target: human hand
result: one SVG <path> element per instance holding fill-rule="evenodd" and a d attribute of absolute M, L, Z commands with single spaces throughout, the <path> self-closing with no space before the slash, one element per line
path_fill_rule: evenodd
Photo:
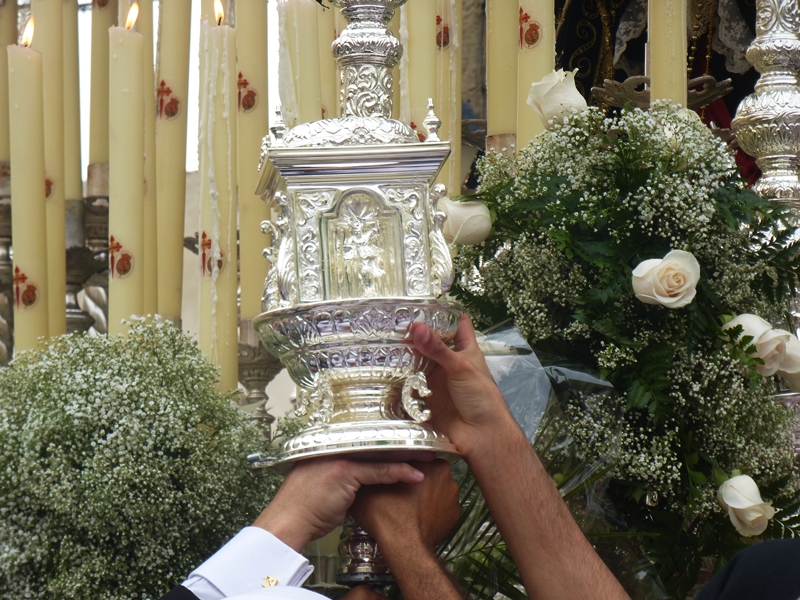
<path fill-rule="evenodd" d="M 360 489 L 351 510 L 351 514 L 358 524 L 374 537 L 383 554 L 389 559 L 398 545 L 408 545 L 421 544 L 431 550 L 443 541 L 458 521 L 460 516 L 459 491 L 457 483 L 452 479 L 449 463 L 441 459 L 423 463 L 411 463 L 425 474 L 423 483 L 411 485 L 400 483 L 392 485 L 371 486 Z"/>
<path fill-rule="evenodd" d="M 492 378 L 484 357 L 478 345 L 471 319 L 466 315 L 461 315 L 452 350 L 426 325 L 419 323 L 412 324 L 411 335 L 415 348 L 423 355 L 433 360 L 436 365 L 427 378 L 432 395 L 426 399 L 426 405 L 432 412 L 431 424 L 433 428 L 446 434 L 468 462 L 478 449 L 485 446 L 485 434 L 518 430 L 500 391 Z"/>
<path fill-rule="evenodd" d="M 345 594 L 342 598 L 342 600 L 385 600 L 385 597 L 367 587 L 361 586 L 354 588 Z"/>
<path fill-rule="evenodd" d="M 253 525 L 267 530 L 299 553 L 310 541 L 323 537 L 341 523 L 354 500 L 361 485 L 392 484 L 400 482 L 407 484 L 419 484 L 424 478 L 423 473 L 405 462 L 364 462 L 335 458 L 318 458 L 299 462 L 288 475 L 272 502 L 268 505 Z"/>

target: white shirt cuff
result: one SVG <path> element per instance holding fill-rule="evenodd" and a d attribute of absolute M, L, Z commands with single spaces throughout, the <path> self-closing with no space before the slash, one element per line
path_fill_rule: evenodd
<path fill-rule="evenodd" d="M 201 600 L 219 600 L 257 590 L 262 588 L 262 584 L 267 577 L 276 578 L 278 586 L 301 586 L 313 570 L 307 559 L 296 552 L 266 530 L 256 527 L 246 527 L 216 553 L 193 572 L 182 585 Z"/>

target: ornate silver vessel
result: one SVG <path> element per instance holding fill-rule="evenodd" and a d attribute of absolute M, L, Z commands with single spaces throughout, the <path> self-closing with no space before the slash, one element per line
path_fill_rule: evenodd
<path fill-rule="evenodd" d="M 747 51 L 747 59 L 762 74 L 754 93 L 743 100 L 732 123 L 732 128 L 742 149 L 754 158 L 764 174 L 753 188 L 763 197 L 800 203 L 800 102 L 800 83 L 797 78 L 800 67 L 800 9 L 797 0 L 757 0 L 756 37 Z"/>
<path fill-rule="evenodd" d="M 392 69 L 402 56 L 402 47 L 387 28 L 393 14 L 406 0 L 333 0 L 350 24 L 332 46 L 340 69 L 342 117 L 303 124 L 287 132 L 280 119 L 272 128 L 272 144 L 265 144 L 258 194 L 277 203 L 281 214 L 274 225 L 266 222 L 261 227 L 272 236 L 273 246 L 264 253 L 272 262 L 263 297 L 263 313 L 252 322 L 267 349 L 280 359 L 299 388 L 298 413 L 308 415 L 309 428 L 285 444 L 279 462 L 344 452 L 407 449 L 455 453 L 448 439 L 425 424 L 429 416 L 420 397 L 428 395 L 425 374 L 432 365 L 409 344 L 409 328 L 414 321 L 426 323 L 447 341 L 453 338 L 461 311 L 458 306 L 441 298 L 453 281 L 453 265 L 441 229 L 445 217 L 436 204 L 446 191 L 442 185 L 431 185 L 451 150 L 449 143 L 438 140 L 439 121 L 430 105 L 425 125 L 430 135 L 423 144 L 411 128 L 391 118 L 393 88 Z"/>

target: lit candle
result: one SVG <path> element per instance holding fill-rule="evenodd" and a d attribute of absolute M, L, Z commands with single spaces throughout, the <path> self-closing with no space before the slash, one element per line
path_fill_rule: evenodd
<path fill-rule="evenodd" d="M 284 117 L 289 127 L 318 120 L 322 117 L 322 99 L 319 56 L 319 41 L 317 11 L 320 7 L 314 0 L 278 0 L 278 11 L 281 36 L 280 69 L 281 88 L 280 93 Z"/>
<path fill-rule="evenodd" d="M 191 0 L 174 0 L 159 4 L 159 31 L 170 33 L 158 36 L 158 70 L 156 90 L 156 167 L 158 281 L 158 312 L 163 317 L 177 322 L 181 316 L 183 269 L 183 253 L 186 169 L 187 110 L 190 46 Z"/>
<path fill-rule="evenodd" d="M 651 100 L 666 99 L 673 103 L 677 103 L 686 106 L 687 102 L 687 0 L 660 0 L 648 2 L 648 38 L 651 82 L 650 87 Z"/>
<path fill-rule="evenodd" d="M 334 118 L 338 116 L 337 73 L 336 63 L 331 48 L 332 44 L 336 37 L 335 11 L 329 7 L 316 10 L 318 21 L 320 77 L 322 113 L 322 118 Z"/>
<path fill-rule="evenodd" d="M 48 192 L 46 206 L 48 261 L 48 276 L 49 332 L 51 337 L 66 333 L 66 259 L 64 153 L 64 104 L 63 17 L 62 0 L 31 0 L 31 13 L 35 20 L 38 32 L 30 46 L 42 54 L 44 106 L 45 164 Z"/>
<path fill-rule="evenodd" d="M 527 98 L 533 83 L 538 82 L 555 69 L 555 13 L 554 0 L 520 0 L 518 49 L 518 85 L 517 108 L 517 149 L 526 146 L 535 136 L 544 131 L 544 125 L 541 120 L 527 103 Z"/>
<path fill-rule="evenodd" d="M 241 320 L 251 320 L 261 312 L 261 296 L 270 265 L 262 253 L 269 240 L 260 232 L 260 223 L 270 218 L 270 208 L 255 192 L 259 179 L 258 169 L 261 141 L 269 130 L 268 79 L 267 48 L 267 3 L 262 0 L 238 0 L 236 4 L 236 27 L 238 82 L 238 92 L 237 96 L 239 219 L 239 250 L 241 309 Z"/>
<path fill-rule="evenodd" d="M 90 102 L 89 165 L 109 163 L 109 37 L 108 32 L 110 27 L 116 23 L 117 9 L 117 0 L 98 0 L 92 3 L 91 77 Z"/>
<path fill-rule="evenodd" d="M 236 212 L 237 131 L 236 123 L 237 103 L 236 31 L 223 24 L 223 10 L 220 1 L 215 0 L 216 21 L 203 23 L 201 27 L 201 52 L 204 56 L 201 76 L 200 155 L 201 198 L 200 235 L 200 325 L 198 337 L 199 346 L 209 360 L 219 367 L 220 373 L 219 389 L 227 392 L 236 388 L 238 380 L 238 338 Z"/>
<path fill-rule="evenodd" d="M 143 60 L 143 36 L 134 29 L 139 6 L 135 2 L 131 7 L 124 27 L 111 27 L 108 32 L 110 53 L 109 94 L 109 306 L 108 332 L 110 336 L 127 332 L 122 320 L 143 314 L 143 294 L 144 272 L 143 266 L 144 222 L 143 190 L 144 186 L 144 149 Z"/>
<path fill-rule="evenodd" d="M 136 20 L 136 31 L 143 36 L 143 92 L 144 114 L 144 228 L 145 234 L 144 238 L 143 257 L 144 278 L 143 289 L 144 299 L 143 314 L 156 314 L 158 310 L 158 300 L 157 287 L 158 283 L 157 240 L 157 199 L 155 125 L 155 97 L 153 39 L 153 0 L 138 0 L 138 16 Z M 120 0 L 120 15 L 127 15 L 133 0 Z"/>
<path fill-rule="evenodd" d="M 413 1 L 401 7 L 401 40 L 404 46 L 404 57 L 403 66 L 406 72 L 402 77 L 411 84 L 402 90 L 401 120 L 409 124 L 423 141 L 427 136 L 427 132 L 422 124 L 428 113 L 428 99 L 436 98 L 436 57 L 438 50 L 436 41 L 437 31 L 437 3 L 429 0 L 423 2 Z"/>
<path fill-rule="evenodd" d="M 7 62 L 9 85 L 8 91 L 10 118 L 10 155 L 15 167 L 11 183 L 13 252 L 14 336 L 15 352 L 36 347 L 38 338 L 47 336 L 49 332 L 48 280 L 45 182 L 43 84 L 43 62 L 41 54 L 29 47 L 33 33 L 34 18 L 30 18 L 26 27 L 22 46 L 9 45 Z"/>
<path fill-rule="evenodd" d="M 487 28 L 487 63 L 486 67 L 487 95 L 487 136 L 515 134 L 517 107 L 517 66 L 518 44 L 519 0 L 486 0 Z"/>
<path fill-rule="evenodd" d="M 0 8 L 0 48 L 16 44 L 18 32 L 17 27 L 17 0 L 7 0 Z M 0 93 L 0 163 L 6 163 L 10 161 L 8 103 L 9 99 L 7 93 Z M 0 59 L 0 90 L 8 90 L 8 62 Z"/>
<path fill-rule="evenodd" d="M 451 142 L 451 153 L 438 178 L 439 182 L 445 184 L 449 193 L 454 195 L 461 193 L 461 105 L 462 98 L 461 77 L 462 47 L 461 42 L 462 0 L 437 0 L 436 30 L 436 93 L 434 97 L 437 116 L 442 120 L 442 126 L 439 131 L 439 138 Z"/>

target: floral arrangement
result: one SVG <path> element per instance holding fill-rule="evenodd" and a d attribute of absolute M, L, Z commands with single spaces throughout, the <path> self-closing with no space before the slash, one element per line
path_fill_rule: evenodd
<path fill-rule="evenodd" d="M 26 599 L 136 599 L 161 597 L 259 513 L 276 487 L 276 481 L 255 475 L 247 465 L 246 454 L 265 449 L 260 433 L 215 386 L 216 372 L 187 337 L 169 324 L 134 322 L 128 337 L 64 335 L 47 348 L 20 354 L 8 369 L 0 370 L 0 597 Z"/>
<path fill-rule="evenodd" d="M 548 356 L 564 357 L 597 372 L 620 393 L 590 414 L 577 405 L 565 406 L 573 437 L 587 457 L 618 456 L 608 493 L 629 534 L 633 532 L 650 562 L 649 569 L 673 597 L 683 597 L 696 582 L 704 557 L 718 557 L 721 565 L 753 536 L 798 535 L 798 479 L 791 443 L 792 415 L 770 396 L 778 390 L 776 373 L 800 385 L 800 341 L 788 331 L 788 303 L 797 291 L 798 248 L 787 207 L 761 199 L 739 181 L 731 153 L 690 110 L 658 103 L 648 112 L 630 108 L 608 117 L 597 108 L 565 107 L 564 93 L 558 93 L 561 110 L 543 110 L 550 127 L 512 160 L 495 153 L 482 159 L 480 196 L 493 216 L 493 233 L 479 246 L 461 246 L 455 260 L 460 279 L 455 292 L 480 326 L 489 326 L 512 318 L 543 360 Z M 598 427 L 619 429 L 619 436 L 595 436 Z"/>

